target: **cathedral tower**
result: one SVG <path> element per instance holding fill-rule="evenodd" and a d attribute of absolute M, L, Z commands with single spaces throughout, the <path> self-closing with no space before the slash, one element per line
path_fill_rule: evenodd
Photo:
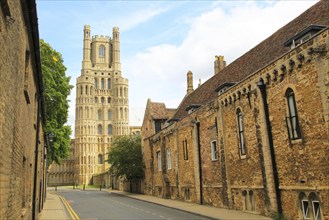
<path fill-rule="evenodd" d="M 84 25 L 83 56 L 81 75 L 77 78 L 76 89 L 76 108 L 75 131 L 75 143 L 76 156 L 75 160 L 76 166 L 76 181 L 79 184 L 91 184 L 94 175 L 103 174 L 107 172 L 109 168 L 108 162 L 106 162 L 109 150 L 113 139 L 117 136 L 129 134 L 129 116 L 128 93 L 128 79 L 122 77 L 121 72 L 120 51 L 119 28 L 115 27 L 113 29 L 112 38 L 105 36 L 90 36 L 90 26 Z"/>

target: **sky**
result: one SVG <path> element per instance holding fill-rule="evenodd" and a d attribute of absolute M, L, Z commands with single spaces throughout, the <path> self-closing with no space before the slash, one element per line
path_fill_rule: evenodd
<path fill-rule="evenodd" d="M 100 1 L 92 0 L 37 0 L 37 10 L 39 21 L 39 35 L 63 56 L 64 64 L 67 68 L 66 75 L 71 77 L 70 84 L 75 86 L 76 78 L 80 75 L 82 60 L 83 34 L 83 28 L 87 23 L 91 28 L 91 35 L 104 35 L 112 37 L 112 27 L 120 27 L 120 43 L 122 76 L 129 79 L 130 126 L 141 126 L 147 101 L 150 97 L 152 101 L 165 103 L 167 108 L 177 108 L 187 91 L 186 76 L 188 71 L 193 71 L 194 90 L 198 85 L 200 79 L 202 84 L 214 74 L 214 61 L 216 55 L 223 55 L 228 65 L 317 2 L 317 0 L 295 0 L 273 1 L 266 0 L 246 1 L 178 0 L 154 1 L 146 0 L 142 1 L 136 0 L 104 0 Z M 74 129 L 76 92 L 74 87 L 69 97 L 70 103 L 68 123 Z"/>

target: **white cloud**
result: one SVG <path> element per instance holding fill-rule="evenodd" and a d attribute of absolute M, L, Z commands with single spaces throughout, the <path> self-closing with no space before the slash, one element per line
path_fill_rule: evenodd
<path fill-rule="evenodd" d="M 224 55 L 228 64 L 256 45 L 315 3 L 315 1 L 282 1 L 260 5 L 256 2 L 246 1 L 248 2 L 234 2 L 228 7 L 228 3 L 225 1 L 225 8 L 230 8 L 227 10 L 221 8 L 222 4 L 215 4 L 213 9 L 205 12 L 199 16 L 191 19 L 188 33 L 182 43 L 178 45 L 163 44 L 151 47 L 137 54 L 130 60 L 126 62 L 125 72 L 130 74 L 130 82 L 133 83 L 137 80 L 144 82 L 133 92 L 131 104 L 136 106 L 143 102 L 148 98 L 154 101 L 165 102 L 170 107 L 177 107 L 180 101 L 184 96 L 186 92 L 186 74 L 190 69 L 193 73 L 195 82 L 200 78 L 204 81 L 213 75 L 213 63 L 215 55 Z M 194 88 L 198 87 L 195 83 Z"/>

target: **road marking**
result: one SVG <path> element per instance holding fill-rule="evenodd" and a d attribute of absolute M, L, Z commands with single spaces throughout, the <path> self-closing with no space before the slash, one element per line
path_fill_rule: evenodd
<path fill-rule="evenodd" d="M 65 198 L 59 195 L 59 196 L 63 203 L 70 215 L 73 220 L 80 220 L 80 219 L 73 209 L 72 208 Z"/>

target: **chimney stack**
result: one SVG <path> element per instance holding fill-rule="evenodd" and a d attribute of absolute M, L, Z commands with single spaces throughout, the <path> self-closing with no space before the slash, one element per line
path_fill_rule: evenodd
<path fill-rule="evenodd" d="M 224 60 L 224 56 L 221 55 L 217 56 L 216 54 L 214 64 L 214 74 L 216 74 L 220 71 L 226 67 L 226 61 Z"/>
<path fill-rule="evenodd" d="M 188 71 L 187 76 L 187 95 L 193 92 L 194 91 L 193 86 L 193 73 L 190 71 Z"/>

